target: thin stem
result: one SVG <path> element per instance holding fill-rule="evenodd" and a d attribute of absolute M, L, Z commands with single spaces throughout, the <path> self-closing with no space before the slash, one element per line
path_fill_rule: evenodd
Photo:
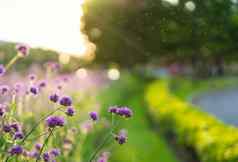
<path fill-rule="evenodd" d="M 48 134 L 48 132 L 45 132 L 35 137 L 27 139 L 30 140 L 32 140 L 30 141 L 35 140 L 39 138 Z"/>
<path fill-rule="evenodd" d="M 57 109 L 49 113 L 40 119 L 32 128 L 26 135 L 23 139 L 21 143 L 22 145 L 27 139 L 34 131 L 39 125 L 40 123 L 48 117 L 53 114 L 59 110 L 61 109 L 59 108 L 57 108 Z"/>
<path fill-rule="evenodd" d="M 40 152 L 39 153 L 39 157 L 36 158 L 36 162 L 37 162 L 41 159 L 40 158 L 45 146 L 46 146 L 49 140 L 53 133 L 54 129 L 53 127 L 53 129 L 49 129 L 50 132 L 48 136 L 45 140 L 42 147 L 41 148 Z"/>
<path fill-rule="evenodd" d="M 103 147 L 110 139 L 111 135 L 112 136 L 114 128 L 114 116 L 112 113 L 111 118 L 111 129 L 107 136 L 106 136 L 101 144 L 101 145 L 98 146 L 93 154 L 92 154 L 90 159 L 89 162 L 92 162 L 99 152 Z"/>
<path fill-rule="evenodd" d="M 17 54 L 16 56 L 12 58 L 6 66 L 5 69 L 6 67 L 6 71 L 10 69 L 9 68 L 19 59 L 19 56 Z"/>
<path fill-rule="evenodd" d="M 96 157 L 98 153 L 108 141 L 109 140 L 111 136 L 111 131 L 104 139 L 102 143 L 97 147 L 95 151 L 91 156 L 89 160 L 89 162 L 93 162 L 94 158 Z"/>

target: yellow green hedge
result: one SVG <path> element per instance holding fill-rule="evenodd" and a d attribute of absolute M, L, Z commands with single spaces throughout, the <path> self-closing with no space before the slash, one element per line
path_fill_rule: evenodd
<path fill-rule="evenodd" d="M 180 144 L 193 149 L 197 154 L 201 162 L 238 162 L 238 128 L 233 127 L 225 124 L 220 121 L 211 115 L 201 111 L 196 107 L 172 95 L 169 90 L 168 86 L 168 82 L 164 81 L 157 81 L 148 86 L 146 93 L 146 99 L 148 103 L 150 108 L 150 112 L 153 117 L 160 125 L 163 128 L 167 131 L 172 132 L 176 137 L 179 143 Z"/>

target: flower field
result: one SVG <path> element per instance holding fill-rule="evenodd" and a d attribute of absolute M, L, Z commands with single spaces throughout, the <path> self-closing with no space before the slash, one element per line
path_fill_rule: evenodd
<path fill-rule="evenodd" d="M 1 83 L 0 88 L 1 98 L 0 113 L 1 119 L 0 156 L 0 160 L 4 162 L 19 161 L 52 162 L 59 161 L 63 162 L 78 161 L 86 161 L 90 162 L 97 161 L 106 161 L 109 157 L 109 152 L 103 149 L 108 142 L 124 145 L 128 141 L 127 130 L 123 128 L 118 124 L 117 120 L 127 120 L 128 123 L 134 114 L 133 110 L 122 105 L 118 106 L 109 105 L 104 111 L 111 118 L 107 119 L 100 115 L 100 104 L 97 100 L 95 90 L 99 90 L 103 83 L 92 79 L 82 81 L 77 75 L 70 73 L 59 74 L 60 67 L 58 63 L 52 62 L 48 63 L 45 72 L 38 68 L 34 73 L 25 72 L 26 74 L 20 72 L 16 73 L 9 72 L 12 66 L 23 59 L 27 59 L 29 52 L 29 47 L 24 45 L 17 45 L 16 49 L 17 53 L 6 65 L 0 65 Z M 90 150 L 90 154 L 85 157 L 82 156 L 86 140 L 89 135 L 98 136 L 96 131 L 105 131 L 99 144 Z"/>

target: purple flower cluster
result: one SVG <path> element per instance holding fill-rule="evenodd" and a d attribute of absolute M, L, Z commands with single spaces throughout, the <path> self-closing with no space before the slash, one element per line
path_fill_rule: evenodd
<path fill-rule="evenodd" d="M 59 99 L 59 95 L 57 95 L 56 93 L 49 96 L 50 101 L 55 102 L 53 103 L 57 103 Z"/>
<path fill-rule="evenodd" d="M 71 97 L 67 96 L 63 96 L 60 100 L 59 103 L 60 101 L 60 105 L 65 106 L 71 106 L 72 105 L 72 101 Z"/>
<path fill-rule="evenodd" d="M 127 142 L 127 134 L 125 130 L 121 130 L 118 134 L 119 135 L 115 135 L 115 140 L 121 145 Z"/>
<path fill-rule="evenodd" d="M 39 80 L 38 86 L 39 88 L 43 88 L 46 87 L 47 83 L 45 80 L 41 80 L 40 82 Z"/>
<path fill-rule="evenodd" d="M 61 127 L 64 126 L 65 122 L 65 121 L 64 117 L 60 116 L 49 116 L 46 120 L 46 125 L 51 128 L 57 127 L 57 126 Z"/>
<path fill-rule="evenodd" d="M 14 140 L 21 139 L 25 138 L 24 137 L 24 136 L 23 132 L 19 131 L 15 133 L 14 136 Z"/>
<path fill-rule="evenodd" d="M 97 121 L 99 117 L 97 112 L 90 112 L 89 114 L 90 118 L 94 121 Z"/>
<path fill-rule="evenodd" d="M 36 86 L 31 86 L 29 91 L 34 95 L 37 95 L 39 91 L 38 87 Z"/>
<path fill-rule="evenodd" d="M 108 152 L 103 152 L 97 160 L 97 162 L 107 162 L 109 158 L 110 153 Z"/>
<path fill-rule="evenodd" d="M 0 76 L 3 76 L 5 74 L 6 70 L 4 66 L 5 65 L 0 64 Z"/>
<path fill-rule="evenodd" d="M 18 56 L 23 57 L 27 56 L 29 54 L 30 48 L 28 45 L 22 44 L 17 44 L 16 47 L 17 53 L 18 51 Z"/>
<path fill-rule="evenodd" d="M 18 145 L 15 145 L 11 147 L 9 151 L 9 152 L 12 156 L 15 155 L 19 155 L 23 153 L 23 148 L 22 147 Z"/>
<path fill-rule="evenodd" d="M 109 112 L 113 114 L 114 114 L 128 118 L 132 117 L 133 113 L 133 112 L 130 108 L 126 107 L 122 107 L 112 106 L 114 107 L 110 107 L 108 111 Z"/>
<path fill-rule="evenodd" d="M 38 77 L 34 74 L 30 74 L 29 77 L 29 78 L 31 81 L 35 81 L 37 78 Z"/>
<path fill-rule="evenodd" d="M 0 88 L 0 94 L 2 95 L 6 95 L 9 91 L 10 89 L 8 85 L 1 85 Z"/>
<path fill-rule="evenodd" d="M 55 148 L 54 148 L 48 152 L 43 153 L 42 157 L 44 161 L 45 162 L 56 162 L 55 159 L 56 157 L 60 155 L 60 150 Z"/>
<path fill-rule="evenodd" d="M 5 114 L 7 107 L 6 105 L 2 104 L 0 104 L 0 117 L 1 117 Z"/>
<path fill-rule="evenodd" d="M 11 134 L 13 139 L 15 140 L 19 140 L 24 138 L 24 133 L 22 131 L 21 127 L 18 123 L 14 123 L 12 124 L 7 124 L 3 125 L 2 129 L 3 131 L 3 132 Z"/>
<path fill-rule="evenodd" d="M 70 116 L 74 116 L 75 112 L 75 109 L 73 107 L 69 107 L 67 108 L 65 114 L 66 112 L 66 115 Z"/>

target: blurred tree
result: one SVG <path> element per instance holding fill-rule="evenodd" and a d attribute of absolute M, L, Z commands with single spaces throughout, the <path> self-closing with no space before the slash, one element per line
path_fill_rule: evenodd
<path fill-rule="evenodd" d="M 103 0 L 100 1 L 92 0 L 85 4 L 85 15 L 86 31 L 90 38 L 97 46 L 97 56 L 96 61 L 102 63 L 115 62 L 125 66 L 132 66 L 136 64 L 144 63 L 164 57 L 174 59 L 189 59 L 193 62 L 197 62 L 196 60 L 214 60 L 218 63 L 222 61 L 223 57 L 227 59 L 237 57 L 236 51 L 238 47 L 236 43 L 238 38 L 238 31 L 236 30 L 238 26 L 238 20 L 237 1 L 224 0 L 195 0 L 191 1 L 185 0 L 181 0 L 177 3 L 173 3 L 166 0 L 115 0 L 117 1 Z"/>

